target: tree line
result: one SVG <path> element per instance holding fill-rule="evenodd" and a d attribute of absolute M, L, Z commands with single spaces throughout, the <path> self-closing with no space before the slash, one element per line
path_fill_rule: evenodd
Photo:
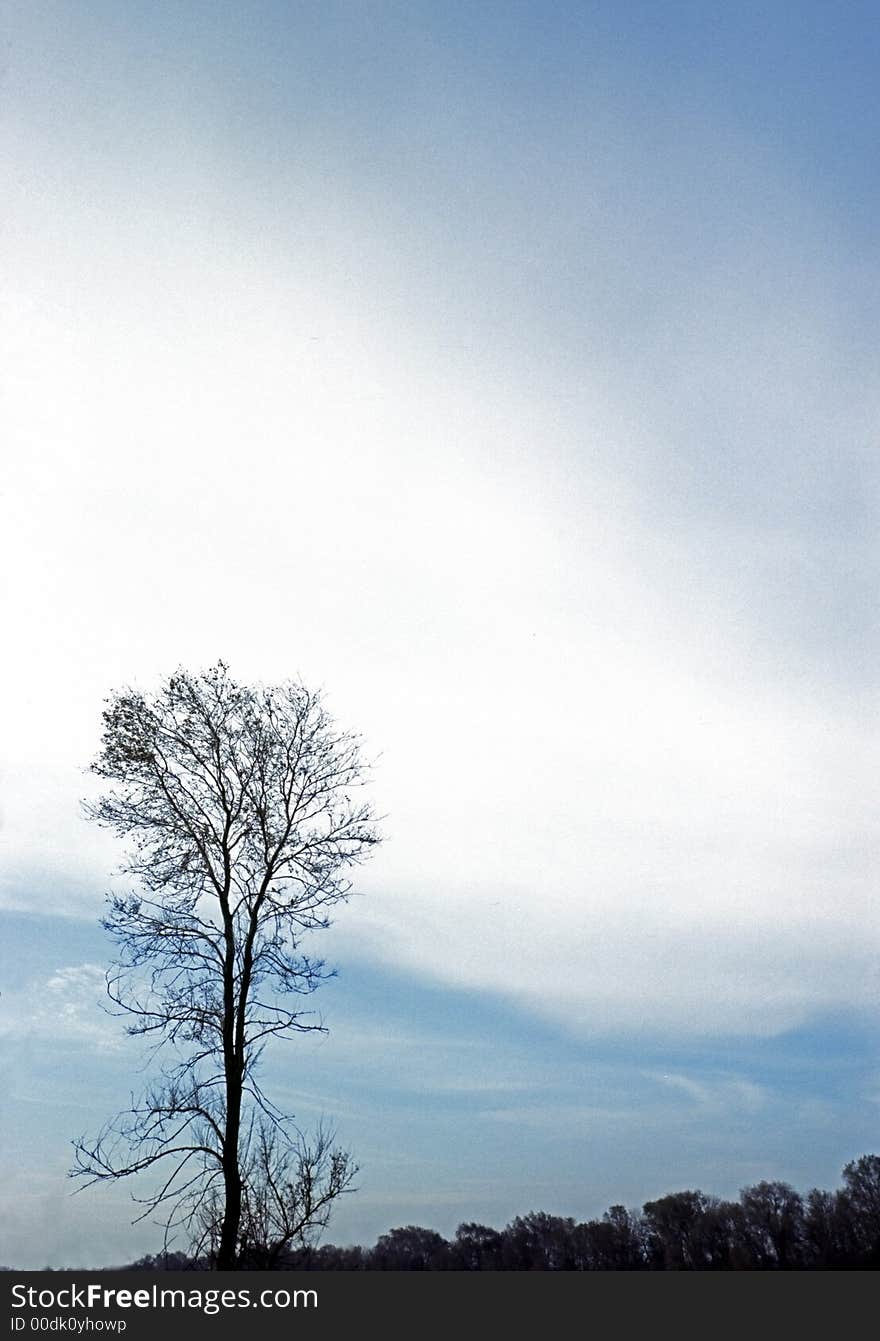
<path fill-rule="evenodd" d="M 741 1190 L 737 1200 L 725 1200 L 697 1191 L 680 1191 L 645 1203 L 640 1212 L 614 1204 L 599 1218 L 583 1222 L 539 1211 L 517 1216 L 501 1230 L 475 1222 L 461 1223 L 450 1240 L 434 1230 L 412 1225 L 390 1229 L 371 1246 L 306 1245 L 283 1255 L 274 1265 L 284 1270 L 507 1271 L 807 1270 L 880 1268 L 880 1155 L 865 1155 L 844 1166 L 842 1187 L 832 1192 L 814 1188 L 804 1196 L 784 1181 L 762 1181 Z M 175 1253 L 143 1257 L 127 1269 L 204 1269 L 210 1263 Z M 267 1265 L 258 1259 L 241 1265 L 258 1269 Z"/>

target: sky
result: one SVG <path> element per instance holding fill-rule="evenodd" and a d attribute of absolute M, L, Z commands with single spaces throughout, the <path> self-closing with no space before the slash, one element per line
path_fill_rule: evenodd
<path fill-rule="evenodd" d="M 385 839 L 320 948 L 340 972 L 320 993 L 328 1036 L 284 1045 L 266 1060 L 274 1094 L 306 1123 L 329 1116 L 361 1166 L 358 1189 L 335 1213 L 330 1239 L 369 1242 L 394 1224 L 497 1223 L 534 1208 L 583 1217 L 688 1186 L 727 1196 L 763 1176 L 834 1187 L 845 1161 L 877 1148 L 880 1090 L 877 847 L 878 164 L 880 31 L 872 4 L 675 2 L 214 3 L 5 2 L 0 83 L 3 298 L 0 316 L 4 628 L 0 858 L 0 1042 L 3 1072 L 0 1260 L 22 1267 L 124 1261 L 158 1246 L 120 1186 L 69 1195 L 70 1142 L 126 1103 L 144 1058 L 98 1005 L 111 948 L 97 922 L 124 851 L 80 816 L 106 695 L 225 659 L 239 679 L 321 685 L 337 721 L 363 735 Z"/>

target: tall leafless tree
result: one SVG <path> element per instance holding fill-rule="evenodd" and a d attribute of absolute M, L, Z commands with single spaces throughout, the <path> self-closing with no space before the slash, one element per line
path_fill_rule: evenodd
<path fill-rule="evenodd" d="M 242 1265 L 244 1245 L 252 1255 L 261 1224 L 269 1248 L 298 1238 L 327 1215 L 330 1201 L 349 1186 L 354 1169 L 347 1152 L 332 1148 L 324 1131 L 311 1143 L 296 1134 L 263 1092 L 258 1079 L 259 1058 L 268 1039 L 323 1027 L 303 1002 L 330 973 L 300 948 L 304 933 L 328 926 L 330 910 L 351 892 L 345 872 L 379 841 L 372 808 L 362 791 L 367 775 L 357 738 L 336 728 L 318 695 L 293 680 L 274 687 L 239 685 L 222 662 L 203 674 L 176 671 L 151 696 L 128 688 L 106 702 L 102 746 L 91 770 L 111 785 L 98 800 L 86 804 L 86 814 L 132 844 L 124 871 L 138 882 L 139 893 L 111 897 L 104 925 L 116 941 L 119 956 L 108 976 L 108 995 L 129 1018 L 128 1032 L 154 1039 L 163 1059 L 161 1074 L 138 1103 L 106 1125 L 96 1139 L 75 1141 L 76 1164 L 71 1174 L 93 1181 L 121 1178 L 161 1166 L 159 1185 L 144 1201 L 146 1214 L 162 1209 L 168 1227 L 186 1225 L 194 1242 L 208 1229 L 218 1270 Z"/>

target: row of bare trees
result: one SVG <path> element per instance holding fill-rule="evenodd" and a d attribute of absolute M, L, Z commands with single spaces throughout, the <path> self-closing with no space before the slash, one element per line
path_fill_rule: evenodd
<path fill-rule="evenodd" d="M 434 1230 L 412 1225 L 396 1228 L 381 1236 L 373 1247 L 305 1246 L 278 1256 L 272 1265 L 279 1269 L 430 1271 L 550 1271 L 769 1270 L 877 1269 L 880 1265 L 880 1155 L 866 1155 L 845 1165 L 842 1188 L 831 1192 L 815 1189 L 803 1196 L 784 1181 L 763 1181 L 743 1189 L 737 1200 L 724 1200 L 696 1191 L 679 1192 L 645 1203 L 640 1213 L 615 1204 L 599 1218 L 583 1222 L 538 1211 L 518 1217 L 501 1230 L 477 1222 L 462 1223 L 450 1241 Z M 180 1254 L 160 1255 L 133 1263 L 135 1269 L 196 1269 L 207 1264 Z"/>
<path fill-rule="evenodd" d="M 275 1266 L 316 1270 L 496 1271 L 689 1270 L 779 1270 L 880 1268 L 880 1156 L 867 1155 L 848 1163 L 843 1172 L 843 1187 L 833 1192 L 814 1189 L 804 1197 L 783 1181 L 763 1181 L 742 1190 L 737 1201 L 724 1200 L 696 1191 L 677 1192 L 645 1204 L 641 1213 L 613 1205 L 601 1218 L 584 1222 L 540 1212 L 519 1216 L 501 1230 L 477 1223 L 462 1223 L 450 1241 L 435 1231 L 412 1225 L 396 1228 L 381 1236 L 373 1248 L 324 1246 L 285 1254 Z M 145 1258 L 135 1266 L 185 1269 L 198 1264 L 179 1258 L 167 1259 Z"/>

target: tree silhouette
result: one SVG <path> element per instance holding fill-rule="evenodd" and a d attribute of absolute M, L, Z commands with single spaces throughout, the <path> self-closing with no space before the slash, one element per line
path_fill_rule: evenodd
<path fill-rule="evenodd" d="M 849 1219 L 856 1228 L 857 1246 L 867 1261 L 873 1265 L 880 1265 L 880 1156 L 871 1154 L 850 1162 L 844 1167 L 843 1174 L 845 1187 L 841 1195 L 849 1212 Z"/>
<path fill-rule="evenodd" d="M 788 1269 L 799 1265 L 804 1248 L 803 1201 L 799 1194 L 787 1183 L 779 1181 L 763 1181 L 742 1191 L 740 1199 L 744 1215 L 744 1234 L 755 1266 Z"/>
<path fill-rule="evenodd" d="M 371 805 L 358 795 L 367 777 L 357 738 L 336 729 L 318 694 L 291 680 L 273 687 L 239 685 L 221 662 L 203 674 L 175 671 L 152 696 L 127 688 L 107 701 L 102 746 L 91 771 L 112 785 L 85 813 L 132 843 L 124 871 L 138 881 L 140 892 L 112 899 L 103 924 L 118 944 L 118 958 L 107 978 L 110 998 L 129 1018 L 128 1031 L 154 1040 L 166 1064 L 142 1099 L 106 1126 L 94 1141 L 77 1140 L 74 1175 L 93 1181 L 121 1178 L 161 1165 L 161 1184 L 144 1200 L 146 1215 L 162 1208 L 167 1231 L 184 1225 L 198 1251 L 208 1251 L 219 1270 L 240 1266 L 243 1248 L 252 1254 L 295 1240 L 326 1215 L 329 1202 L 348 1187 L 354 1168 L 346 1152 L 331 1148 L 324 1133 L 310 1145 L 267 1098 L 257 1079 L 261 1054 L 268 1039 L 323 1027 L 302 1003 L 329 974 L 323 962 L 300 949 L 304 934 L 329 925 L 329 910 L 350 894 L 345 870 L 363 859 L 378 840 Z"/>

